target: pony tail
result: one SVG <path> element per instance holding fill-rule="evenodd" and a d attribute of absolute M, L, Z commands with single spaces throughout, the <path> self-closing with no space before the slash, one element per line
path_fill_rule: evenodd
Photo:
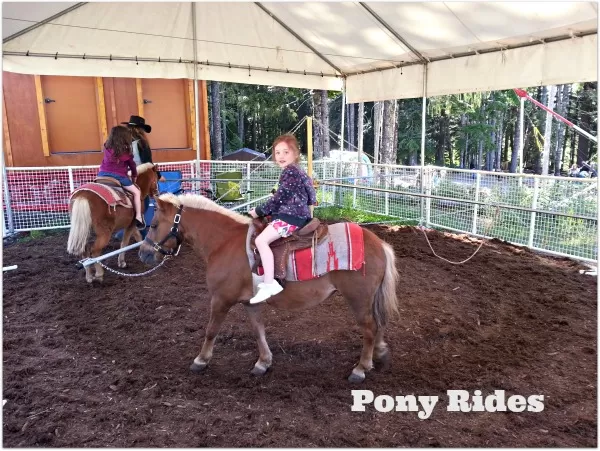
<path fill-rule="evenodd" d="M 87 199 L 80 197 L 74 200 L 71 212 L 71 225 L 68 239 L 67 248 L 68 253 L 78 256 L 82 256 L 85 251 L 88 239 L 89 239 L 92 222 L 90 206 Z"/>
<path fill-rule="evenodd" d="M 373 307 L 373 315 L 378 328 L 384 327 L 389 319 L 399 314 L 397 302 L 396 287 L 398 277 L 398 273 L 395 264 L 395 254 L 392 247 L 387 242 L 382 242 L 382 246 L 386 259 L 386 265 L 383 279 L 376 292 Z"/>

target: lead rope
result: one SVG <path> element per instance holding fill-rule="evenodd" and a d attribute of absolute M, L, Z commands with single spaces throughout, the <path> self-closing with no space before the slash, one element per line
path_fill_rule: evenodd
<path fill-rule="evenodd" d="M 170 256 L 165 256 L 161 262 L 161 263 L 147 271 L 140 273 L 134 274 L 126 273 L 112 269 L 101 262 L 96 262 L 98 263 L 105 269 L 113 273 L 121 276 L 130 277 L 138 277 L 146 275 L 151 273 L 155 271 L 163 265 Z"/>
<path fill-rule="evenodd" d="M 430 248 L 433 254 L 440 259 L 445 261 L 448 263 L 456 265 L 464 264 L 475 256 L 479 251 L 485 242 L 489 240 L 483 238 L 478 247 L 471 256 L 464 260 L 459 262 L 454 262 L 447 259 L 438 255 L 434 250 L 425 231 L 425 227 L 419 227 L 423 233 Z M 495 221 L 498 217 L 500 212 L 500 208 L 496 205 L 496 212 L 494 217 L 494 221 L 490 222 L 484 231 L 483 235 L 487 237 L 487 234 L 491 228 L 491 226 Z"/>

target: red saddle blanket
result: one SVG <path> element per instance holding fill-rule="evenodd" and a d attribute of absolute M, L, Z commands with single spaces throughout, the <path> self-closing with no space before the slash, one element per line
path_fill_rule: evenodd
<path fill-rule="evenodd" d="M 335 270 L 360 270 L 364 264 L 364 246 L 363 229 L 356 223 L 339 223 L 328 226 L 328 236 L 324 239 L 314 248 L 314 253 L 312 247 L 291 252 L 287 264 L 287 270 L 286 281 L 303 281 L 313 279 Z"/>
<path fill-rule="evenodd" d="M 114 208 L 118 205 L 128 208 L 133 208 L 131 200 L 125 193 L 124 190 L 118 190 L 106 185 L 94 182 L 90 182 L 83 185 L 76 189 L 71 195 L 69 205 L 71 205 L 72 199 L 74 194 L 80 191 L 89 191 L 93 192 L 103 199 L 110 207 Z"/>

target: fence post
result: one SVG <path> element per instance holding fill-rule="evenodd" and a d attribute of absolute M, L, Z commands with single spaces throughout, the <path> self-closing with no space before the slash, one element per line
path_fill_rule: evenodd
<path fill-rule="evenodd" d="M 532 210 L 531 215 L 529 235 L 528 243 L 528 247 L 532 248 L 533 244 L 535 229 L 536 213 L 535 211 L 537 207 L 538 198 L 539 194 L 539 178 L 534 177 L 534 188 L 532 204 Z"/>
<path fill-rule="evenodd" d="M 474 204 L 473 213 L 472 235 L 477 233 L 477 223 L 479 204 Z M 480 187 L 481 175 L 478 171 L 476 174 L 475 201 L 476 202 L 480 201 L 479 200 L 480 194 Z"/>
<path fill-rule="evenodd" d="M 326 195 L 329 191 L 329 190 L 326 186 L 321 184 L 319 188 L 321 192 L 321 200 L 322 200 L 321 204 L 324 204 L 326 199 Z M 325 179 L 326 175 L 326 168 L 327 164 L 325 161 L 321 161 L 322 172 L 320 173 L 322 174 L 321 181 L 322 183 Z"/>
<path fill-rule="evenodd" d="M 75 190 L 74 183 L 73 170 L 70 166 L 68 169 L 69 187 L 71 194 Z"/>
<path fill-rule="evenodd" d="M 424 166 L 422 174 L 423 174 L 422 181 L 426 196 L 425 201 L 425 225 L 428 229 L 430 227 L 431 207 L 431 189 L 432 171 L 430 167 L 426 168 Z M 427 168 L 427 174 L 425 172 Z"/>
<path fill-rule="evenodd" d="M 198 160 L 193 160 L 195 161 L 190 162 L 190 173 L 192 181 L 190 185 L 190 190 L 194 193 L 198 193 L 200 192 L 199 185 L 199 181 L 195 179 L 199 179 L 198 173 L 196 173 L 196 161 Z M 181 182 L 182 184 L 183 186 L 183 182 Z M 183 173 L 182 176 L 183 178 Z"/>
<path fill-rule="evenodd" d="M 390 186 L 389 176 L 390 168 L 389 166 L 385 166 L 385 190 L 386 188 L 385 197 L 385 215 L 389 217 L 389 192 L 386 190 L 389 190 Z"/>
<path fill-rule="evenodd" d="M 337 180 L 338 166 L 338 161 L 336 160 L 334 160 L 334 172 L 333 177 L 335 182 L 338 183 L 339 181 Z M 336 206 L 337 204 L 337 187 L 335 186 L 333 186 L 333 206 Z"/>
<path fill-rule="evenodd" d="M 357 184 L 358 174 L 359 169 L 359 165 L 357 162 L 356 166 L 356 170 L 354 171 L 355 175 L 354 182 L 354 186 L 358 185 Z M 353 188 L 353 207 L 355 210 L 356 206 L 356 203 L 357 189 L 355 188 Z"/>
<path fill-rule="evenodd" d="M 420 216 L 419 225 L 423 224 L 425 216 L 425 209 L 426 205 L 425 198 L 426 197 L 422 196 L 420 198 Z M 420 178 L 419 189 L 421 194 L 423 195 L 425 194 L 424 183 L 424 167 L 423 163 L 421 163 L 421 167 L 419 168 Z"/>
<path fill-rule="evenodd" d="M 251 163 L 249 162 L 247 162 L 246 167 L 246 179 L 247 177 L 246 185 L 246 191 L 248 191 L 249 192 L 251 187 L 250 182 L 251 167 Z"/>
<path fill-rule="evenodd" d="M 6 167 L 4 164 L 3 152 L 2 155 L 3 179 L 4 203 L 6 207 L 6 212 L 8 219 L 8 230 L 10 234 L 13 234 L 15 229 L 14 225 L 14 221 L 12 209 L 11 205 L 9 189 L 7 173 Z"/>

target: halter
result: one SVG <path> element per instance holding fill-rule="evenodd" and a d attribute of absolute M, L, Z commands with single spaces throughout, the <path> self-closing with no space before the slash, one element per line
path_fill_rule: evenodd
<path fill-rule="evenodd" d="M 178 209 L 178 210 L 174 217 L 173 221 L 173 225 L 169 233 L 158 243 L 153 241 L 147 236 L 145 237 L 145 241 L 151 244 L 155 251 L 159 252 L 163 255 L 168 256 L 177 256 L 179 253 L 183 240 L 182 240 L 178 230 L 181 219 L 181 215 L 183 210 L 183 204 Z M 177 249 L 170 249 L 166 250 L 162 247 L 165 242 L 171 238 L 175 238 L 177 245 Z"/>

